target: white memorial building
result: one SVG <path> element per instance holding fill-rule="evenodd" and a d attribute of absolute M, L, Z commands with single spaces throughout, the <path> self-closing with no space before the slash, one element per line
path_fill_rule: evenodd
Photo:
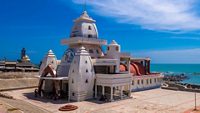
<path fill-rule="evenodd" d="M 150 58 L 132 58 L 130 54 L 121 52 L 121 46 L 117 42 L 113 40 L 109 45 L 106 40 L 99 39 L 98 35 L 98 31 L 94 20 L 84 11 L 82 15 L 74 21 L 74 25 L 71 32 L 70 37 L 65 39 L 61 41 L 62 44 L 69 46 L 66 50 L 62 59 L 58 60 L 51 49 L 45 56 L 42 62 L 40 69 L 40 80 L 38 88 L 36 91 L 40 96 L 43 96 L 57 98 L 66 98 L 70 101 L 81 101 L 89 99 L 94 99 L 112 101 L 131 97 L 131 92 L 134 91 L 145 90 L 153 88 L 160 87 L 162 81 L 163 75 L 159 73 L 150 73 Z M 101 46 L 104 46 L 108 49 L 104 52 Z"/>

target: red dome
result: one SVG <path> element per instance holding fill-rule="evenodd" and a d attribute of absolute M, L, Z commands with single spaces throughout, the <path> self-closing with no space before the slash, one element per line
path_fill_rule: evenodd
<path fill-rule="evenodd" d="M 132 75 L 137 75 L 137 71 L 135 67 L 134 68 L 133 64 L 130 64 L 130 73 L 134 74 Z"/>
<path fill-rule="evenodd" d="M 145 69 L 143 65 L 139 63 L 131 63 L 131 70 L 134 70 L 136 71 L 132 71 L 135 73 L 132 75 L 139 75 L 137 76 L 145 75 Z M 134 69 L 132 69 L 132 68 L 133 68 Z M 133 72 L 131 72 L 131 73 L 132 73 Z"/>
<path fill-rule="evenodd" d="M 134 63 L 137 68 L 138 72 L 138 75 L 145 75 L 145 68 L 142 64 L 138 63 Z"/>
<path fill-rule="evenodd" d="M 145 75 L 145 69 L 143 65 L 139 63 L 131 63 L 130 66 L 130 74 L 131 72 L 134 77 L 135 75 L 138 76 Z M 122 64 L 120 64 L 120 72 L 124 72 L 128 70 L 126 65 Z"/>
<path fill-rule="evenodd" d="M 120 72 L 124 72 L 127 71 L 127 67 L 123 64 L 120 64 Z"/>

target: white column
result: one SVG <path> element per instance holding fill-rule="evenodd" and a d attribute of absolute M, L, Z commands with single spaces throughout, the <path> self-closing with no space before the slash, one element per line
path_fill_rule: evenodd
<path fill-rule="evenodd" d="M 102 88 L 102 95 L 105 95 L 105 90 L 103 85 Z"/>
<path fill-rule="evenodd" d="M 128 70 L 130 74 L 130 65 L 131 61 L 130 63 L 130 57 L 127 62 L 128 64 Z"/>
<path fill-rule="evenodd" d="M 111 101 L 113 101 L 113 86 L 111 86 Z"/>
<path fill-rule="evenodd" d="M 95 98 L 97 98 L 97 85 L 95 85 Z"/>
<path fill-rule="evenodd" d="M 120 86 L 120 98 L 123 99 L 123 86 Z"/>
<path fill-rule="evenodd" d="M 129 83 L 129 97 L 131 97 L 131 85 Z"/>
<path fill-rule="evenodd" d="M 70 89 L 69 80 L 68 83 L 68 102 L 70 102 L 70 93 L 71 95 Z"/>

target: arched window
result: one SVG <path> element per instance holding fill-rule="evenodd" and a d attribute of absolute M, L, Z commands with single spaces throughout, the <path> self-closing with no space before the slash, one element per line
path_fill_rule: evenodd
<path fill-rule="evenodd" d="M 88 72 L 88 69 L 86 69 L 86 72 Z"/>
<path fill-rule="evenodd" d="M 88 83 L 88 79 L 86 79 L 85 83 Z"/>
<path fill-rule="evenodd" d="M 92 38 L 92 35 L 90 34 L 89 33 L 88 38 Z"/>
<path fill-rule="evenodd" d="M 108 52 L 110 48 L 108 46 L 107 48 Z"/>
<path fill-rule="evenodd" d="M 119 51 L 119 47 L 117 45 L 116 47 L 116 51 Z"/>
<path fill-rule="evenodd" d="M 92 30 L 91 26 L 88 26 L 88 30 Z"/>

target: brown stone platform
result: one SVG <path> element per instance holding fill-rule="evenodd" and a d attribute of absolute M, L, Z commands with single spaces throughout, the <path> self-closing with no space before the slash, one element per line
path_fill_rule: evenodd
<path fill-rule="evenodd" d="M 2 92 L 13 96 L 18 99 L 31 104 L 38 107 L 39 108 L 45 109 L 53 113 L 64 113 L 58 110 L 58 109 L 63 106 L 67 104 L 72 104 L 73 105 L 78 106 L 78 109 L 74 111 L 68 112 L 71 113 L 183 113 L 188 110 L 194 107 L 194 93 L 190 92 L 176 91 L 160 89 L 156 89 L 138 92 L 134 92 L 131 94 L 133 98 L 113 102 L 105 103 L 101 103 L 97 101 L 93 100 L 88 101 L 76 102 L 72 102 L 68 103 L 68 101 L 66 100 L 58 100 L 56 101 L 47 99 L 43 99 L 34 97 L 34 89 L 25 89 L 21 90 L 17 90 Z M 197 106 L 200 106 L 200 93 L 197 93 Z"/>

